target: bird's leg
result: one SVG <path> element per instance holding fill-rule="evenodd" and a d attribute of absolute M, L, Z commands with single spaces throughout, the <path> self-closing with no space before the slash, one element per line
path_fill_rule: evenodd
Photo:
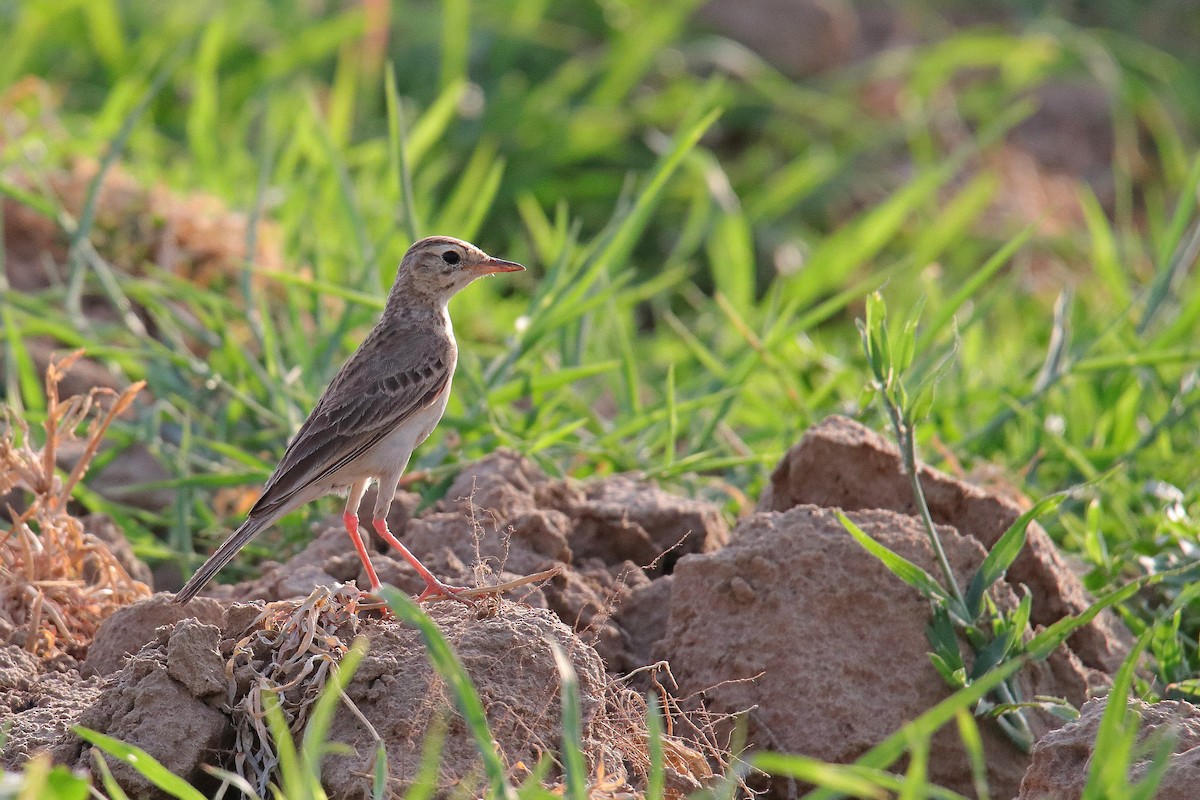
<path fill-rule="evenodd" d="M 373 526 L 377 534 L 403 557 L 417 572 L 425 583 L 425 588 L 416 599 L 418 603 L 433 599 L 454 598 L 469 603 L 465 598 L 455 598 L 458 592 L 466 591 L 469 587 L 457 587 L 442 582 L 431 573 L 410 550 L 391 533 L 387 526 L 386 517 L 391 505 L 400 476 L 397 472 L 395 476 L 380 477 L 373 517 Z"/>
<path fill-rule="evenodd" d="M 427 586 L 416 599 L 418 603 L 428 600 L 447 598 L 453 598 L 460 599 L 464 602 L 469 602 L 464 598 L 456 598 L 457 593 L 465 591 L 470 587 L 462 587 L 454 586 L 444 583 L 434 576 L 406 546 L 390 533 L 385 519 L 377 516 L 373 521 L 375 531 L 384 541 L 400 553 L 403 558 L 416 570 Z"/>
<path fill-rule="evenodd" d="M 370 583 L 372 592 L 376 592 L 380 589 L 381 585 L 374 568 L 369 558 L 368 552 L 359 531 L 358 507 L 360 503 L 368 481 L 364 479 L 354 484 L 350 490 L 343 516 L 343 521 L 347 532 L 367 573 Z"/>

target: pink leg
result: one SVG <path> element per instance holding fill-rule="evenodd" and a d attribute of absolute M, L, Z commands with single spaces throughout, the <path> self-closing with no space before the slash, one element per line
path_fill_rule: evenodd
<path fill-rule="evenodd" d="M 405 560 L 416 570 L 426 584 L 425 590 L 416 598 L 418 603 L 432 599 L 455 598 L 458 593 L 466 590 L 470 587 L 457 587 L 446 584 L 437 579 L 411 552 L 408 548 L 391 534 L 384 519 L 376 517 L 373 521 L 374 529 L 383 540 L 400 553 Z M 464 602 L 470 602 L 463 598 L 456 598 Z"/>
<path fill-rule="evenodd" d="M 348 497 L 343 516 L 343 522 L 369 578 L 372 593 L 377 591 L 381 585 L 373 566 L 370 561 L 368 553 L 359 531 L 359 524 L 357 511 L 367 484 L 367 480 L 360 480 L 350 487 Z"/>
<path fill-rule="evenodd" d="M 371 586 L 371 591 L 376 592 L 381 585 L 370 559 L 367 550 L 359 532 L 359 525 L 357 513 L 346 511 L 343 515 L 344 524 L 360 559 L 367 573 Z"/>

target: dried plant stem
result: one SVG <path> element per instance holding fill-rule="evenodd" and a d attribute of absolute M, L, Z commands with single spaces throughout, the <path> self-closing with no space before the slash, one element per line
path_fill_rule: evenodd
<path fill-rule="evenodd" d="M 45 375 L 46 410 L 43 442 L 36 446 L 27 423 L 6 408 L 0 433 L 0 493 L 23 488 L 27 493 L 27 505 L 19 514 L 8 508 L 13 524 L 0 538 L 0 618 L 23 632 L 25 648 L 48 659 L 64 652 L 82 655 L 98 626 L 113 610 L 150 594 L 149 587 L 132 579 L 104 542 L 85 531 L 83 524 L 69 513 L 68 504 L 114 420 L 129 408 L 144 383 L 135 383 L 119 394 L 105 388 L 94 388 L 87 393 L 62 399 L 59 393 L 59 382 L 83 354 L 79 350 L 49 364 Z M 60 443 L 83 439 L 82 455 L 64 481 L 56 471 Z M 100 398 L 113 400 L 101 405 Z"/>

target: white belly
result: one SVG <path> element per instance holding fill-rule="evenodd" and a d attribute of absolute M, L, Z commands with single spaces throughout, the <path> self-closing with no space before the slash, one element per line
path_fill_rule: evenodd
<path fill-rule="evenodd" d="M 417 412 L 404 423 L 377 443 L 373 448 L 362 456 L 354 470 L 358 476 L 369 476 L 383 478 L 390 475 L 398 476 L 403 473 L 414 449 L 428 438 L 442 417 L 448 401 L 450 390 L 449 382 L 444 390 L 431 406 Z"/>

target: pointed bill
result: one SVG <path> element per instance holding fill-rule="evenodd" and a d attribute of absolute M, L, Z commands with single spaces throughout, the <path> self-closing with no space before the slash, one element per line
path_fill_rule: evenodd
<path fill-rule="evenodd" d="M 475 270 L 484 275 L 511 272 L 522 271 L 526 268 L 519 263 L 490 257 L 486 260 L 481 262 L 475 266 Z"/>

